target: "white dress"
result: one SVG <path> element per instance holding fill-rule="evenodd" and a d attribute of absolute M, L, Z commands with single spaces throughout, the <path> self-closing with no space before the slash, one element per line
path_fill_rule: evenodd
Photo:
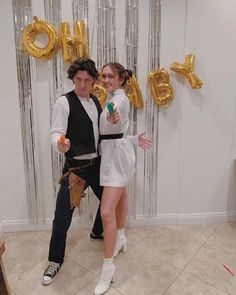
<path fill-rule="evenodd" d="M 120 122 L 114 124 L 110 123 L 107 119 L 108 111 L 107 107 L 104 108 L 102 113 L 100 117 L 100 122 L 99 126 L 101 135 L 111 134 L 115 134 L 124 133 L 123 138 L 116 139 L 102 140 L 101 145 L 101 156 L 100 179 L 100 185 L 103 186 L 122 187 L 126 186 L 129 181 L 133 175 L 135 171 L 135 156 L 134 147 L 131 140 L 126 137 L 129 126 L 129 101 L 123 89 L 118 89 L 114 92 L 108 95 L 108 102 L 114 102 L 118 109 L 120 113 Z"/>

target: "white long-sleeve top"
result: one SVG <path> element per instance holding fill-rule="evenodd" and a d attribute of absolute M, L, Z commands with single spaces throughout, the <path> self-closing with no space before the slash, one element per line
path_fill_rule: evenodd
<path fill-rule="evenodd" d="M 67 98 L 64 96 L 62 96 L 56 100 L 53 111 L 52 118 L 52 122 L 50 134 L 51 138 L 51 143 L 53 148 L 56 152 L 60 153 L 57 144 L 59 139 L 62 134 L 66 135 L 68 125 L 69 109 L 69 104 Z M 92 98 L 87 99 L 87 98 L 78 97 L 84 108 L 91 120 L 93 124 L 93 129 L 95 142 L 95 146 L 97 149 L 99 136 L 98 121 L 98 113 L 97 108 Z M 73 157 L 76 159 L 90 159 L 98 157 L 98 155 L 96 152 Z"/>
<path fill-rule="evenodd" d="M 108 109 L 105 107 L 100 117 L 100 132 L 102 135 L 109 134 L 118 134 L 122 133 L 125 135 L 121 138 L 117 139 L 102 140 L 101 145 L 101 156 L 100 179 L 100 185 L 104 186 L 121 187 L 125 187 L 134 173 L 135 169 L 135 153 L 133 145 L 137 145 L 138 136 L 131 136 L 127 137 L 127 132 L 129 128 L 129 102 L 128 98 L 125 93 L 124 89 L 118 89 L 111 93 L 108 97 L 108 101 L 113 102 L 117 108 L 120 113 L 120 120 L 117 124 L 113 124 L 107 120 Z"/>

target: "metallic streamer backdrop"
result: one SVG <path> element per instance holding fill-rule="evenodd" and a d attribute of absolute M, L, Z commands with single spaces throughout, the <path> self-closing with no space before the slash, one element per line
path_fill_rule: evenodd
<path fill-rule="evenodd" d="M 115 11 L 116 7 L 115 4 L 115 0 L 97 0 L 96 7 L 97 12 L 96 16 L 97 20 L 97 66 L 99 70 L 101 69 L 104 64 L 108 62 L 117 61 L 116 44 L 116 24 L 115 20 L 116 18 Z"/>
<path fill-rule="evenodd" d="M 13 0 L 12 2 L 15 33 L 16 55 L 17 70 L 19 93 L 19 98 L 21 122 L 23 149 L 25 172 L 26 192 L 29 222 L 32 223 L 44 222 L 44 206 L 40 172 L 39 149 L 39 138 L 37 130 L 37 120 L 36 97 L 33 97 L 33 87 L 35 76 L 35 60 L 27 55 L 26 55 L 22 46 L 21 37 L 21 33 L 25 26 L 32 22 L 32 9 L 30 0 Z"/>
<path fill-rule="evenodd" d="M 126 20 L 125 42 L 126 62 L 126 68 L 130 69 L 137 78 L 137 69 L 138 47 L 138 34 L 139 12 L 138 8 L 139 0 L 126 0 L 125 12 Z M 136 192 L 135 187 L 136 189 L 136 179 L 135 175 L 130 182 L 127 188 L 128 197 L 129 203 L 129 213 L 134 219 L 136 216 L 135 210 L 136 208 L 136 202 L 135 198 Z M 137 134 L 137 109 L 134 108 L 133 104 L 130 104 L 130 113 L 129 117 L 130 121 L 130 134 L 132 135 Z M 136 153 L 136 160 L 137 158 L 137 151 Z M 136 162 L 137 163 L 137 159 Z"/>
<path fill-rule="evenodd" d="M 146 103 L 145 108 L 145 126 L 146 136 L 152 139 L 152 149 L 145 151 L 144 162 L 144 184 L 143 215 L 149 217 L 153 217 L 157 215 L 157 199 L 156 194 L 157 190 L 158 164 L 158 125 L 159 109 L 152 99 L 150 95 L 149 89 L 147 89 Z M 161 0 L 149 0 L 149 38 L 148 51 L 149 55 L 148 70 L 150 71 L 156 69 L 160 67 L 160 43 L 161 21 Z"/>
<path fill-rule="evenodd" d="M 43 198 L 39 191 L 40 184 L 39 157 L 39 153 L 37 145 L 37 129 L 35 126 L 35 115 L 37 112 L 32 95 L 32 58 L 25 54 L 21 44 L 21 31 L 27 24 L 31 23 L 32 17 L 30 0 L 12 0 L 15 26 L 16 52 L 19 89 L 19 99 L 21 114 L 21 121 L 25 166 L 28 213 L 30 221 L 38 221 L 43 218 Z M 143 216 L 156 216 L 157 212 L 157 206 L 156 193 L 157 189 L 158 155 L 158 108 L 152 100 L 148 88 L 147 93 L 145 115 L 146 135 L 153 140 L 153 145 L 151 150 L 145 152 L 144 159 L 144 183 Z M 96 5 L 95 18 L 97 34 L 97 65 L 99 70 L 106 63 L 110 61 L 117 61 L 116 43 L 115 0 L 97 0 Z M 138 0 L 126 0 L 125 12 L 126 18 L 125 46 L 126 58 L 126 67 L 130 68 L 137 76 L 138 31 Z M 149 56 L 148 69 L 150 71 L 159 67 L 160 41 L 160 32 L 161 0 L 149 0 L 149 42 L 148 46 Z M 55 101 L 64 91 L 62 74 L 63 72 L 63 63 L 60 51 L 52 60 L 48 61 L 48 70 L 50 74 L 49 86 L 50 92 L 50 110 L 51 112 Z M 46 19 L 58 28 L 61 18 L 61 0 L 44 0 L 45 12 Z M 73 21 L 78 20 L 83 20 L 88 24 L 89 9 L 88 4 L 88 0 L 72 0 L 72 7 Z M 62 157 L 52 152 L 52 165 L 54 193 L 56 196 L 58 178 L 60 177 L 63 161 Z M 80 221 L 87 222 L 92 219 L 91 210 L 91 203 L 90 192 L 88 192 L 88 197 L 84 200 L 80 210 Z M 135 217 L 135 198 L 134 194 L 135 186 L 135 179 L 129 188 L 131 214 Z M 130 115 L 131 125 L 131 133 L 137 133 L 137 112 L 132 106 Z M 93 42 L 92 37 L 91 47 Z"/>
<path fill-rule="evenodd" d="M 61 50 L 48 61 L 49 93 L 50 120 L 51 124 L 52 116 L 52 112 L 54 104 L 57 98 L 64 93 L 62 72 L 63 70 L 63 63 L 61 53 Z M 61 0 L 44 0 L 44 8 L 45 16 L 46 20 L 50 22 L 55 28 L 59 28 L 61 20 Z M 52 182 L 54 197 L 56 197 L 59 185 L 58 181 L 61 175 L 64 161 L 64 156 L 55 152 L 51 147 L 52 174 Z"/>

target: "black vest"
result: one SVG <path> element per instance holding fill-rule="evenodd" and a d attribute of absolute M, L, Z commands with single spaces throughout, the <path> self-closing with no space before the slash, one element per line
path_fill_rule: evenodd
<path fill-rule="evenodd" d="M 69 106 L 69 110 L 68 125 L 67 129 L 66 136 L 70 141 L 71 145 L 69 151 L 65 155 L 70 158 L 81 155 L 86 154 L 97 152 L 97 147 L 95 146 L 95 142 L 92 121 L 87 113 L 83 107 L 79 99 L 74 91 L 64 94 L 68 100 Z M 98 125 L 99 123 L 99 117 L 102 111 L 102 109 L 98 100 L 96 97 L 90 94 L 90 96 L 93 100 L 96 106 L 98 113 Z"/>

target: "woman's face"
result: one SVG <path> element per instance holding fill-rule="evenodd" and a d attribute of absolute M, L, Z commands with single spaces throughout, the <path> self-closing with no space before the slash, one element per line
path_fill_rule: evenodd
<path fill-rule="evenodd" d="M 123 79 L 120 79 L 120 78 L 116 72 L 109 66 L 107 66 L 103 68 L 102 73 L 102 77 L 104 86 L 107 92 L 112 92 L 121 87 L 122 82 L 123 84 Z"/>

